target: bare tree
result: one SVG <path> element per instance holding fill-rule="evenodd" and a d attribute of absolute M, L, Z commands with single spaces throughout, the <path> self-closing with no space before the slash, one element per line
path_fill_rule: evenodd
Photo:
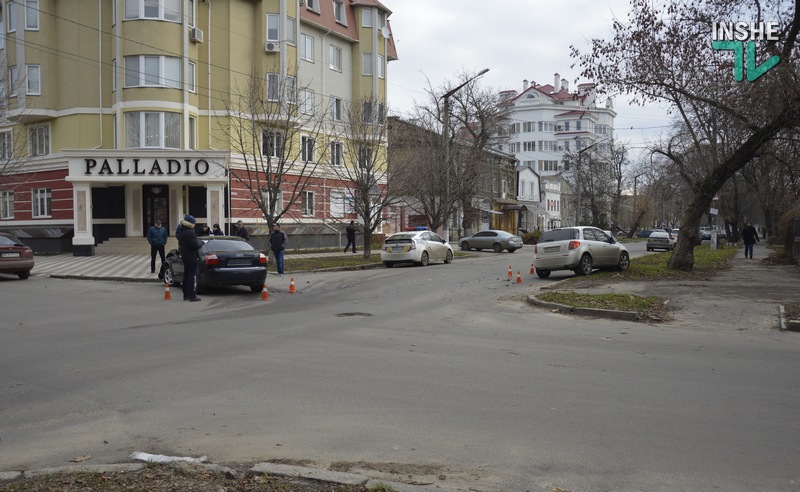
<path fill-rule="evenodd" d="M 263 73 L 255 69 L 249 75 L 244 87 L 236 87 L 226 101 L 227 117 L 224 124 L 233 155 L 232 162 L 231 181 L 244 186 L 254 209 L 258 209 L 270 227 L 301 204 L 302 194 L 316 174 L 318 163 L 326 160 L 327 145 L 318 145 L 317 139 L 324 128 L 325 113 L 316 102 L 314 92 L 305 87 L 301 87 L 295 77 L 281 75 L 279 70 Z"/>
<path fill-rule="evenodd" d="M 573 56 L 583 68 L 582 76 L 597 81 L 608 90 L 633 94 L 634 102 L 666 101 L 686 129 L 680 146 L 671 141 L 658 151 L 685 170 L 701 156 L 708 167 L 692 185 L 692 197 L 685 206 L 681 220 L 682 232 L 670 263 L 670 269 L 691 270 L 694 264 L 693 247 L 699 243 L 699 223 L 714 197 L 724 184 L 758 155 L 768 143 L 800 124 L 800 85 L 796 44 L 800 27 L 800 13 L 794 4 L 772 0 L 737 2 L 726 0 L 700 0 L 693 2 L 670 0 L 654 4 L 648 0 L 632 0 L 628 22 L 614 21 L 612 39 L 606 40 L 594 39 L 589 53 L 582 53 L 573 46 Z M 734 81 L 730 51 L 715 51 L 710 44 L 712 22 L 725 21 L 736 22 L 744 18 L 781 22 L 779 40 L 758 44 L 758 60 L 778 55 L 782 62 L 752 83 Z"/>
<path fill-rule="evenodd" d="M 18 106 L 19 98 L 10 96 L 13 94 L 25 94 L 25 79 L 13 81 L 0 77 L 0 190 L 13 192 L 17 187 L 33 179 L 33 175 L 26 168 L 31 159 L 29 150 L 30 146 L 29 127 L 19 122 L 24 121 L 27 108 Z M 9 73 L 6 62 L 1 62 L 0 67 L 0 73 Z"/>
<path fill-rule="evenodd" d="M 348 199 L 359 218 L 364 230 L 364 243 L 363 254 L 364 258 L 370 258 L 372 237 L 376 230 L 383 225 L 386 212 L 397 200 L 397 195 L 393 190 L 388 174 L 389 170 L 387 152 L 388 142 L 385 105 L 375 98 L 367 98 L 354 101 L 345 109 L 342 123 L 334 126 L 337 139 L 332 144 L 332 153 L 343 153 L 332 158 L 341 164 L 330 167 L 332 173 L 342 181 L 352 183 L 351 187 L 347 189 Z"/>

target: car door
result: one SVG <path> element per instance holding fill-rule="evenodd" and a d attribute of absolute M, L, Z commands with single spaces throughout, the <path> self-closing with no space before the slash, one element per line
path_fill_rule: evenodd
<path fill-rule="evenodd" d="M 597 254 L 595 261 L 595 265 L 605 267 L 616 264 L 617 261 L 615 255 L 616 250 L 610 242 L 608 237 L 601 229 L 590 229 L 593 234 L 594 234 Z"/>
<path fill-rule="evenodd" d="M 432 239 L 432 233 L 428 232 L 425 232 L 420 235 L 420 237 L 423 241 L 425 245 L 425 250 L 428 252 L 429 258 L 432 261 L 438 259 L 438 250 L 436 242 Z"/>
<path fill-rule="evenodd" d="M 442 237 L 435 233 L 431 232 L 430 234 L 432 243 L 434 243 L 438 253 L 437 260 L 444 261 L 446 257 L 448 249 L 445 241 Z"/>
<path fill-rule="evenodd" d="M 476 242 L 476 247 L 479 249 L 488 249 L 492 248 L 496 234 L 492 231 L 482 231 L 475 234 Z"/>

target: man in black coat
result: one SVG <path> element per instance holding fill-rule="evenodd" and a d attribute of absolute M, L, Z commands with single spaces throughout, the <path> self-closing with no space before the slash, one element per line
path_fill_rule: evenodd
<path fill-rule="evenodd" d="M 196 294 L 199 257 L 199 249 L 205 244 L 198 239 L 194 229 L 197 220 L 191 215 L 186 215 L 179 225 L 179 250 L 184 268 L 182 287 L 184 301 L 196 302 L 201 300 Z"/>
<path fill-rule="evenodd" d="M 744 250 L 744 254 L 746 258 L 753 259 L 753 248 L 755 243 L 760 241 L 758 233 L 754 226 L 748 221 L 743 229 L 741 235 L 745 246 Z"/>
<path fill-rule="evenodd" d="M 355 222 L 351 220 L 349 225 L 346 228 L 347 245 L 345 246 L 344 250 L 345 254 L 352 244 L 352 252 L 356 254 L 356 238 L 357 226 Z"/>
<path fill-rule="evenodd" d="M 239 220 L 236 224 L 233 235 L 241 237 L 247 241 L 250 239 L 249 234 L 242 220 Z"/>

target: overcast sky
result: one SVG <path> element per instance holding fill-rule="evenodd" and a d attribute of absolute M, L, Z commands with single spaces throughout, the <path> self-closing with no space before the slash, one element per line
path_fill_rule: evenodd
<path fill-rule="evenodd" d="M 500 90 L 513 89 L 521 92 L 524 79 L 542 84 L 552 84 L 555 72 L 570 81 L 570 90 L 575 89 L 578 68 L 570 68 L 574 61 L 570 56 L 570 44 L 587 51 L 592 38 L 610 38 L 612 19 L 627 20 L 629 0 L 383 0 L 384 4 L 392 11 L 390 19 L 399 59 L 388 64 L 389 104 L 395 114 L 408 113 L 416 101 L 425 102 L 426 76 L 436 89 L 446 82 L 454 82 L 461 71 L 476 73 L 485 67 L 491 70 L 480 79 L 482 86 Z M 621 95 L 614 97 L 616 138 L 637 147 L 658 136 L 670 122 L 665 109 L 656 107 L 642 108 L 628 105 L 628 96 Z M 578 83 L 590 82 L 581 78 Z"/>

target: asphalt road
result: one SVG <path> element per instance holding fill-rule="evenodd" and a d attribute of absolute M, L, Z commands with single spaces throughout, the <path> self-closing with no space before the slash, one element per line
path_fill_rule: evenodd
<path fill-rule="evenodd" d="M 800 404 L 800 341 L 792 334 L 743 332 L 574 318 L 529 307 L 520 300 L 545 282 L 528 274 L 531 254 L 484 254 L 445 265 L 300 275 L 295 279 L 299 293 L 288 295 L 289 278 L 271 280 L 269 302 L 245 288 L 227 288 L 203 296 L 203 302 L 163 301 L 162 285 L 33 278 L 26 281 L 0 278 L 2 352 L 0 366 L 0 471 L 64 465 L 73 457 L 91 455 L 91 463 L 125 462 L 132 451 L 188 456 L 206 455 L 217 463 L 251 463 L 273 459 L 306 460 L 320 468 L 336 462 L 373 476 L 436 484 L 447 490 L 512 491 L 563 489 L 573 491 L 706 491 L 800 491 L 800 427 L 796 414 Z M 506 282 L 508 265 L 524 274 L 523 285 Z"/>

